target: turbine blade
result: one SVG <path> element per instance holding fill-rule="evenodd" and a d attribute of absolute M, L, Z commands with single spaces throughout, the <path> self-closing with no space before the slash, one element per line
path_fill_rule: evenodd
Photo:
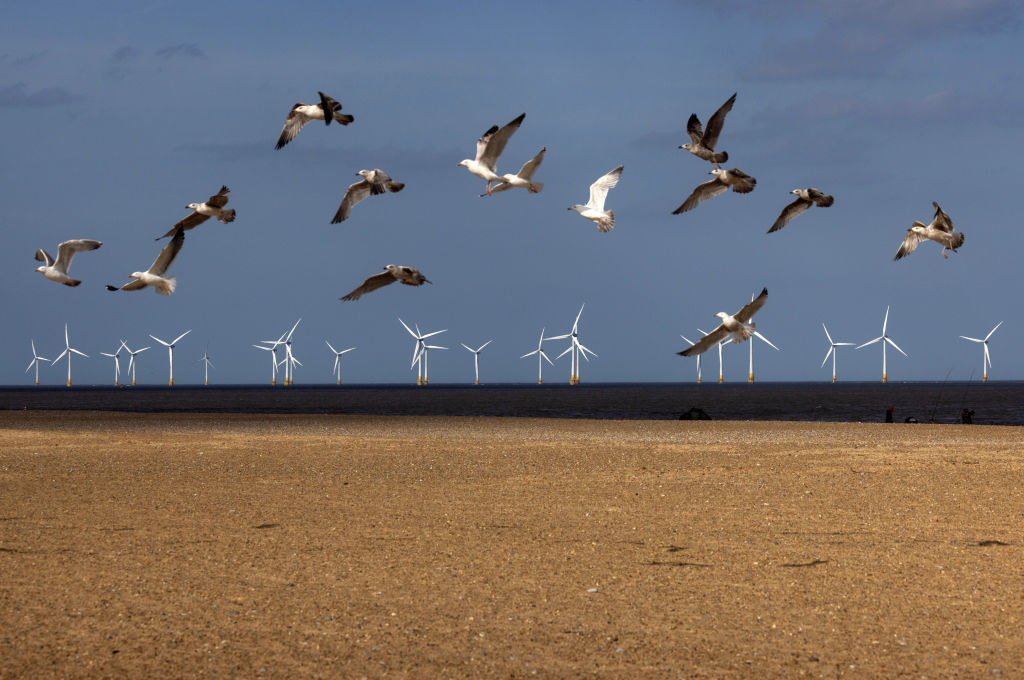
<path fill-rule="evenodd" d="M 191 332 L 191 329 L 190 329 L 176 338 L 170 344 L 174 345 L 175 344 Z"/>
<path fill-rule="evenodd" d="M 554 359 L 557 360 L 572 350 L 572 345 L 569 345 L 571 346 L 567 348 Z"/>
<path fill-rule="evenodd" d="M 823 367 L 833 352 L 835 347 L 831 344 L 821 364 L 821 367 Z"/>
<path fill-rule="evenodd" d="M 461 347 L 462 346 L 469 351 L 470 351 L 474 353 L 476 352 L 474 350 L 463 343 L 460 343 Z"/>
<path fill-rule="evenodd" d="M 492 342 L 494 341 L 492 340 L 488 340 L 476 350 L 476 353 L 479 353 L 484 348 Z"/>
<path fill-rule="evenodd" d="M 540 351 L 540 355 L 544 360 L 548 361 L 549 364 L 553 366 L 553 363 L 549 357 L 542 351 Z"/>
<path fill-rule="evenodd" d="M 149 337 L 150 337 L 159 342 L 163 345 L 169 347 L 171 343 L 168 343 L 150 334 Z"/>
<path fill-rule="evenodd" d="M 88 358 L 88 355 L 87 355 L 82 352 L 78 350 L 73 348 L 69 348 L 69 351 L 74 352 L 74 353 L 84 357 Z"/>
<path fill-rule="evenodd" d="M 830 345 L 834 345 L 835 344 L 832 339 L 824 323 L 822 323 L 823 328 Z"/>
<path fill-rule="evenodd" d="M 984 343 L 986 341 L 979 339 L 973 338 L 965 336 L 958 336 L 960 337 L 967 340 L 980 343 Z"/>
<path fill-rule="evenodd" d="M 419 339 L 425 339 L 441 333 L 446 332 L 447 329 L 443 329 L 445 330 L 441 330 L 433 332 L 423 335 L 420 336 Z"/>
<path fill-rule="evenodd" d="M 402 325 L 413 338 L 419 339 L 418 335 L 411 330 L 401 319 L 402 318 L 398 318 L 398 319 Z"/>
<path fill-rule="evenodd" d="M 905 356 L 909 356 L 894 342 L 890 339 L 891 338 L 886 337 L 885 340 L 902 354 Z"/>
<path fill-rule="evenodd" d="M 759 332 L 755 330 L 754 335 L 763 341 L 776 350 L 781 351 L 780 349 L 773 344 L 765 337 Z"/>
<path fill-rule="evenodd" d="M 337 352 L 329 342 L 325 340 L 326 345 L 330 348 L 330 350 L 336 354 L 337 354 Z"/>
<path fill-rule="evenodd" d="M 875 343 L 878 342 L 883 339 L 884 335 L 874 339 L 860 345 L 855 348 L 859 349 Z"/>
<path fill-rule="evenodd" d="M 51 365 L 56 364 L 59 360 L 63 358 L 65 354 L 68 354 L 68 349 L 65 349 L 58 357 L 51 362 Z"/>
<path fill-rule="evenodd" d="M 521 356 L 520 358 L 525 358 L 533 355 L 536 354 L 542 350 L 537 349 Z"/>
<path fill-rule="evenodd" d="M 985 338 L 985 342 L 986 341 L 990 338 L 1003 322 L 1004 321 L 1000 321 L 989 333 Z"/>
<path fill-rule="evenodd" d="M 695 343 L 687 338 L 686 336 L 680 335 L 680 337 L 686 341 L 689 345 L 693 346 Z"/>
<path fill-rule="evenodd" d="M 992 364 L 990 357 L 988 345 L 984 343 L 984 358 L 990 368 Z"/>
<path fill-rule="evenodd" d="M 296 322 L 295 324 L 292 328 L 287 334 L 286 341 L 291 339 L 292 335 L 301 321 L 303 319 L 299 318 Z"/>

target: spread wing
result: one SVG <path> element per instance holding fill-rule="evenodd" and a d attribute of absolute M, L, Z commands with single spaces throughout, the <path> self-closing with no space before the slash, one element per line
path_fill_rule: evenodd
<path fill-rule="evenodd" d="M 132 291 L 144 289 L 147 285 L 138 279 L 133 279 L 133 280 L 125 284 L 119 288 L 111 285 L 106 285 L 107 290 L 112 291 L 124 290 L 125 291 Z"/>
<path fill-rule="evenodd" d="M 810 199 L 816 203 L 819 207 L 830 207 L 834 202 L 834 197 L 826 194 L 815 188 L 808 188 L 807 190 Z"/>
<path fill-rule="evenodd" d="M 610 189 L 616 186 L 620 178 L 624 166 L 620 165 L 597 180 L 590 186 L 589 191 L 590 191 L 587 206 L 599 210 L 604 210 L 604 204 L 608 193 Z"/>
<path fill-rule="evenodd" d="M 160 276 L 164 275 L 182 248 L 184 241 L 184 228 L 178 228 L 174 233 L 173 237 L 160 252 L 148 271 L 148 273 Z"/>
<path fill-rule="evenodd" d="M 680 214 L 691 210 L 701 203 L 707 200 L 723 193 L 728 189 L 728 185 L 720 180 L 717 177 L 696 187 L 691 194 L 672 214 Z"/>
<path fill-rule="evenodd" d="M 352 207 L 370 195 L 372 188 L 371 183 L 364 179 L 356 182 L 349 186 L 337 211 L 331 223 L 336 224 L 348 219 Z"/>
<path fill-rule="evenodd" d="M 501 128 L 496 130 L 494 126 L 478 140 L 477 149 L 477 161 L 482 163 L 493 172 L 495 169 L 497 160 L 503 151 L 513 133 L 518 129 L 525 117 L 525 112 Z"/>
<path fill-rule="evenodd" d="M 297 109 L 306 105 L 301 102 L 297 102 L 293 107 L 287 118 L 274 150 L 280 149 L 291 141 L 297 135 L 304 125 L 312 119 Z"/>
<path fill-rule="evenodd" d="M 812 201 L 799 198 L 786 206 L 767 233 L 771 233 L 781 229 L 787 225 L 792 219 L 806 211 L 811 207 Z"/>
<path fill-rule="evenodd" d="M 378 289 L 395 281 L 395 277 L 390 272 L 386 271 L 370 277 L 360 286 L 340 299 L 344 301 L 351 301 L 358 300 L 362 295 Z"/>
<path fill-rule="evenodd" d="M 229 199 L 228 195 L 230 191 L 227 187 L 222 185 L 222 186 L 218 193 L 210 197 L 206 202 L 207 205 L 218 208 L 223 208 L 223 206 L 227 204 Z"/>
<path fill-rule="evenodd" d="M 729 331 L 723 325 L 719 325 L 716 329 L 704 337 L 691 347 L 678 353 L 683 356 L 693 356 L 701 354 L 711 348 L 715 346 L 729 335 Z"/>
<path fill-rule="evenodd" d="M 209 217 L 198 212 L 194 212 L 174 225 L 169 231 L 159 238 L 163 238 L 174 235 L 177 230 L 189 230 L 195 227 L 209 219 Z"/>
<path fill-rule="evenodd" d="M 540 166 L 544 158 L 546 151 L 546 146 L 534 157 L 523 165 L 517 174 L 521 178 L 527 180 L 531 179 L 534 173 Z"/>
<path fill-rule="evenodd" d="M 765 287 L 759 296 L 742 308 L 734 315 L 735 319 L 743 323 L 747 323 L 761 307 L 765 304 L 768 293 Z"/>
<path fill-rule="evenodd" d="M 88 239 L 76 239 L 63 242 L 58 245 L 58 255 L 54 266 L 57 270 L 67 273 L 69 267 L 72 259 L 75 253 L 97 249 L 103 244 L 100 241 Z"/>
<path fill-rule="evenodd" d="M 939 206 L 936 202 L 932 202 L 935 209 L 935 214 L 933 220 L 933 225 L 935 228 L 948 233 L 952 232 L 954 228 L 950 218 Z"/>
<path fill-rule="evenodd" d="M 686 127 L 687 134 L 689 135 L 693 144 L 698 145 L 701 143 L 704 135 L 703 129 L 700 121 L 696 114 L 692 113 L 689 118 Z"/>
<path fill-rule="evenodd" d="M 708 121 L 707 126 L 702 139 L 703 145 L 710 150 L 714 150 L 723 126 L 726 115 L 732 108 L 737 95 L 734 93 L 712 116 Z"/>
<path fill-rule="evenodd" d="M 35 253 L 34 257 L 37 261 L 44 262 L 46 266 L 52 266 L 55 260 L 43 249 L 38 249 Z"/>
<path fill-rule="evenodd" d="M 913 231 L 913 229 L 909 229 L 894 259 L 899 260 L 913 252 L 922 241 L 926 240 L 925 237 L 916 232 Z"/>

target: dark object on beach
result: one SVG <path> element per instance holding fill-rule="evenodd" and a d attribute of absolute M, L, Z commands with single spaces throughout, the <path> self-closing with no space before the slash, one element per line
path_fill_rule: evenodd
<path fill-rule="evenodd" d="M 886 423 L 893 423 L 894 421 L 893 416 L 894 408 L 893 406 L 889 406 L 886 411 L 885 420 Z"/>
<path fill-rule="evenodd" d="M 698 407 L 692 407 L 690 409 L 679 416 L 679 420 L 711 420 L 711 417 L 702 409 Z"/>
<path fill-rule="evenodd" d="M 916 418 L 912 416 L 908 416 L 905 420 L 904 422 L 908 424 L 918 424 L 919 422 Z"/>
<path fill-rule="evenodd" d="M 967 408 L 963 408 L 961 414 L 961 420 L 962 424 L 973 424 L 973 417 L 975 413 L 974 409 Z"/>

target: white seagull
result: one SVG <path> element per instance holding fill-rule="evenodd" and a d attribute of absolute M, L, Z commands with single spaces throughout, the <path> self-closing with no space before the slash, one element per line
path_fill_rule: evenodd
<path fill-rule="evenodd" d="M 339 299 L 346 301 L 352 301 L 357 300 L 364 294 L 371 292 L 396 281 L 407 285 L 418 286 L 424 283 L 432 283 L 416 269 L 412 267 L 389 264 L 382 273 L 369 277 L 364 283 L 348 294 Z"/>
<path fill-rule="evenodd" d="M 517 174 L 506 174 L 501 177 L 503 181 L 492 188 L 491 193 L 495 193 L 507 190 L 514 187 L 526 188 L 531 193 L 539 193 L 543 188 L 543 182 L 532 182 L 532 176 L 542 163 L 546 150 L 546 146 L 534 157 L 523 165 Z"/>
<path fill-rule="evenodd" d="M 796 200 L 786 206 L 767 233 L 771 233 L 783 228 L 794 218 L 806 211 L 815 204 L 821 207 L 831 207 L 834 202 L 834 196 L 826 195 L 816 188 L 808 188 L 806 189 L 795 189 L 789 192 L 797 196 Z"/>
<path fill-rule="evenodd" d="M 111 285 L 106 286 L 107 290 L 114 291 L 121 290 L 130 291 L 141 290 L 148 286 L 153 286 L 156 292 L 163 295 L 168 295 L 176 289 L 176 277 L 165 277 L 164 275 L 181 249 L 184 242 L 184 228 L 178 228 L 173 237 L 161 251 L 149 269 L 145 272 L 137 271 L 129 275 L 134 279 L 119 288 Z"/>
<path fill-rule="evenodd" d="M 55 261 L 44 249 L 38 249 L 34 256 L 37 261 L 44 262 L 44 266 L 39 266 L 35 270 L 51 280 L 72 287 L 80 285 L 82 280 L 72 279 L 67 273 L 75 253 L 94 250 L 102 245 L 101 241 L 86 239 L 75 239 L 63 242 L 58 245 L 58 255 Z"/>
<path fill-rule="evenodd" d="M 709 118 L 706 130 L 702 129 L 701 122 L 694 112 L 687 122 L 686 131 L 692 142 L 677 147 L 686 150 L 704 160 L 712 162 L 717 167 L 728 160 L 728 155 L 725 151 L 716 153 L 714 149 L 723 126 L 726 115 L 731 109 L 735 101 L 737 94 L 735 93 Z"/>
<path fill-rule="evenodd" d="M 754 314 L 765 304 L 768 289 L 764 288 L 759 296 L 739 310 L 736 314 L 731 316 L 723 312 L 716 313 L 715 316 L 722 319 L 722 323 L 715 329 L 706 335 L 691 347 L 678 353 L 683 356 L 699 355 L 712 347 L 732 334 L 732 342 L 740 343 L 755 335 L 755 323 L 749 323 Z"/>
<path fill-rule="evenodd" d="M 936 202 L 933 202 L 935 212 L 932 222 L 927 225 L 915 220 L 909 230 L 894 259 L 899 260 L 913 252 L 923 240 L 932 240 L 942 245 L 943 249 L 941 253 L 944 258 L 948 258 L 946 251 L 951 249 L 954 253 L 963 244 L 965 237 L 963 233 L 955 233 L 951 219 L 939 206 Z"/>
<path fill-rule="evenodd" d="M 342 108 L 341 104 L 332 98 L 319 91 L 320 104 L 309 105 L 299 102 L 294 105 L 286 120 L 274 150 L 280 149 L 291 141 L 298 133 L 306 123 L 312 120 L 323 120 L 328 126 L 333 120 L 344 126 L 354 121 L 354 117 L 350 115 L 339 113 Z"/>
<path fill-rule="evenodd" d="M 496 174 L 496 163 L 511 136 L 519 127 L 527 114 L 523 113 L 500 129 L 495 125 L 490 128 L 478 139 L 475 159 L 465 159 L 456 164 L 465 167 L 471 173 L 488 181 L 485 190 L 488 195 L 492 193 L 491 183 L 503 181 L 503 177 Z"/>
<path fill-rule="evenodd" d="M 234 221 L 236 213 L 235 209 L 225 209 L 224 206 L 228 203 L 230 190 L 223 184 L 218 193 L 212 196 L 205 203 L 190 203 L 185 207 L 194 211 L 194 212 L 176 224 L 166 233 L 154 240 L 172 236 L 177 229 L 189 230 L 203 223 L 211 217 L 215 217 L 220 223 L 226 224 Z"/>
<path fill-rule="evenodd" d="M 616 186 L 623 170 L 623 166 L 621 165 L 596 180 L 589 188 L 589 199 L 586 205 L 574 205 L 568 208 L 577 212 L 585 218 L 595 222 L 599 231 L 608 232 L 614 228 L 614 211 L 604 209 L 605 200 L 610 189 Z"/>
<path fill-rule="evenodd" d="M 726 170 L 719 168 L 715 168 L 707 174 L 714 174 L 715 178 L 696 187 L 689 197 L 671 214 L 679 214 L 690 211 L 702 202 L 726 192 L 731 187 L 735 193 L 748 193 L 754 190 L 756 183 L 756 179 L 748 175 L 737 168 Z"/>
<path fill-rule="evenodd" d="M 364 169 L 355 174 L 363 178 L 352 184 L 348 188 L 338 209 L 331 222 L 333 224 L 341 222 L 349 218 L 352 207 L 371 195 L 383 194 L 389 191 L 395 193 L 400 191 L 405 187 L 404 183 L 394 181 L 383 171 L 379 169 L 369 170 Z"/>

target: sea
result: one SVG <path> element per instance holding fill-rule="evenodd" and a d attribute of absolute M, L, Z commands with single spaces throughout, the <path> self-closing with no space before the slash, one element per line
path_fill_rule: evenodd
<path fill-rule="evenodd" d="M 79 410 L 182 413 L 367 414 L 381 415 L 480 416 L 645 420 L 679 419 L 684 413 L 701 412 L 713 420 L 835 422 L 883 422 L 890 406 L 895 422 L 960 423 L 964 409 L 972 410 L 974 424 L 1024 425 L 1024 381 L 973 382 L 864 382 L 822 383 L 818 382 L 712 383 L 512 384 L 476 385 L 453 384 L 405 385 L 300 385 L 150 386 L 0 387 L 0 410 Z"/>

